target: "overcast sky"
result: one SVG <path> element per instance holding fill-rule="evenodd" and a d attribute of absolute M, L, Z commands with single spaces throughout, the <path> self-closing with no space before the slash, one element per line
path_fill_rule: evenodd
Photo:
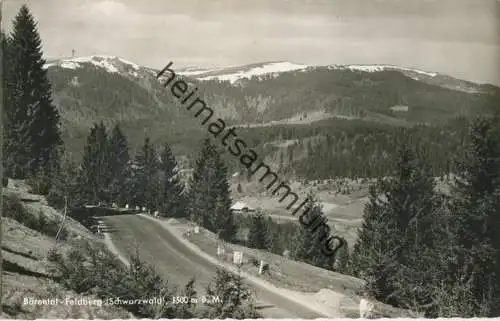
<path fill-rule="evenodd" d="M 47 59 L 71 56 L 71 50 L 75 49 L 77 56 L 98 54 L 118 56 L 149 67 L 161 68 L 172 59 L 174 66 L 199 66 L 203 67 L 233 65 L 256 62 L 284 60 L 303 64 L 391 64 L 441 72 L 473 81 L 500 84 L 500 1 L 496 0 L 244 0 L 34 0 L 30 1 L 4 0 L 3 28 L 9 29 L 12 20 L 22 3 L 27 3 L 38 21 Z"/>

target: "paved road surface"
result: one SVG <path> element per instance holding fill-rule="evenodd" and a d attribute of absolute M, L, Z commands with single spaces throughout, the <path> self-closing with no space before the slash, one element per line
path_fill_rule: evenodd
<path fill-rule="evenodd" d="M 195 253 L 159 224 L 151 220 L 135 215 L 106 216 L 101 218 L 109 231 L 109 235 L 118 251 L 127 258 L 138 249 L 141 259 L 153 265 L 169 282 L 183 286 L 187 283 L 192 276 L 196 277 L 198 285 L 204 288 L 215 274 L 216 265 Z M 301 306 L 285 297 L 281 296 L 262 288 L 254 287 L 259 306 L 262 306 L 261 313 L 268 318 L 302 318 L 309 319 L 325 317 L 321 314 Z"/>

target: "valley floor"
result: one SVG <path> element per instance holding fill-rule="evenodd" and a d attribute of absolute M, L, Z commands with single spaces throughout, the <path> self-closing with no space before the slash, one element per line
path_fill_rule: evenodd
<path fill-rule="evenodd" d="M 357 229 L 361 227 L 364 207 L 368 200 L 368 187 L 370 182 L 359 182 L 355 180 L 348 180 L 346 185 L 352 190 L 348 193 L 337 193 L 337 185 L 332 181 L 326 180 L 306 183 L 293 181 L 289 184 L 291 188 L 297 195 L 302 196 L 306 195 L 310 191 L 314 191 L 316 196 L 322 201 L 323 211 L 330 225 L 334 226 L 335 230 L 338 234 L 346 239 L 350 246 L 354 244 L 357 238 Z M 263 184 L 259 182 L 246 182 L 234 181 L 232 185 L 232 199 L 247 204 L 253 208 L 262 210 L 277 222 L 282 222 L 297 221 L 300 214 L 292 215 L 293 209 L 287 209 L 287 202 L 280 203 L 278 197 L 267 192 Z M 237 186 L 239 182 L 243 191 L 242 193 L 237 193 Z"/>

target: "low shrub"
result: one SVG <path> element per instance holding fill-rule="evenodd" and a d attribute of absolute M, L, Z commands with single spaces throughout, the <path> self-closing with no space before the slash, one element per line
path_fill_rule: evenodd
<path fill-rule="evenodd" d="M 240 276 L 219 269 L 213 280 L 205 292 L 210 297 L 219 297 L 221 301 L 202 304 L 193 303 L 187 304 L 172 304 L 172 297 L 180 295 L 190 297 L 196 297 L 194 279 L 189 282 L 183 291 L 177 292 L 176 288 L 171 286 L 149 265 L 140 260 L 138 254 L 131 258 L 129 267 L 124 267 L 122 263 L 117 259 L 102 245 L 93 245 L 86 241 L 82 241 L 78 249 L 74 249 L 63 255 L 56 250 L 51 250 L 47 257 L 51 265 L 48 270 L 58 282 L 66 288 L 83 295 L 92 295 L 102 299 L 119 297 L 123 300 L 132 300 L 140 298 L 163 298 L 164 304 L 155 305 L 147 304 L 126 304 L 120 305 L 138 318 L 233 318 L 240 319 L 261 317 L 255 308 L 252 292 L 244 285 Z"/>
<path fill-rule="evenodd" d="M 106 250 L 97 246 L 92 246 L 86 241 L 80 249 L 74 249 L 63 255 L 56 250 L 49 252 L 47 258 L 53 264 L 49 270 L 59 283 L 71 290 L 84 295 L 94 295 L 103 299 L 113 297 L 119 297 L 123 300 L 130 300 L 142 298 L 164 297 L 166 303 L 163 307 L 147 304 L 125 304 L 121 306 L 138 317 L 145 318 L 175 318 L 175 306 L 171 305 L 169 300 L 175 293 L 151 266 L 139 260 L 137 256 L 132 258 L 130 267 L 126 268 L 110 253 Z"/>
<path fill-rule="evenodd" d="M 4 197 L 2 205 L 2 212 L 4 217 L 7 217 L 17 221 L 22 224 L 25 222 L 30 220 L 33 216 L 25 209 L 20 200 L 16 195 L 8 195 Z"/>

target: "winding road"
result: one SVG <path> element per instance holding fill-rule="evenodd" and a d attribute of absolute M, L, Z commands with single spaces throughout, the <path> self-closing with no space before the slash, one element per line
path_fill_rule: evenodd
<path fill-rule="evenodd" d="M 157 271 L 169 282 L 182 287 L 194 276 L 199 290 L 203 290 L 212 279 L 215 274 L 217 265 L 195 252 L 184 243 L 174 234 L 153 220 L 136 215 L 117 215 L 100 218 L 106 227 L 106 231 L 118 253 L 127 258 L 132 254 L 137 252 L 142 260 L 154 266 Z M 323 318 L 327 316 L 315 311 L 304 304 L 298 304 L 297 302 L 257 284 L 252 284 L 251 287 L 255 292 L 257 300 L 257 305 L 265 318 L 302 318 L 306 319 Z"/>

